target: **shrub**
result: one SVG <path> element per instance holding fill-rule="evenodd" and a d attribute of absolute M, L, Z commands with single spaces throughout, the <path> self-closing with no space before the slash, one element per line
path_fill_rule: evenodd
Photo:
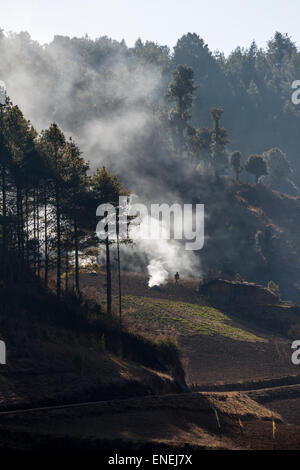
<path fill-rule="evenodd" d="M 280 289 L 278 285 L 272 280 L 269 281 L 267 286 L 269 290 L 270 290 L 280 297 Z"/>

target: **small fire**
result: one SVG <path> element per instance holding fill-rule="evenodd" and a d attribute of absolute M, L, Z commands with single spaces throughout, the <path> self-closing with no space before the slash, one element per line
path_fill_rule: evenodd
<path fill-rule="evenodd" d="M 148 273 L 150 277 L 149 279 L 148 286 L 151 288 L 155 286 L 157 286 L 162 285 L 167 283 L 169 275 L 168 272 L 164 267 L 162 262 L 158 259 L 153 259 L 147 267 Z"/>

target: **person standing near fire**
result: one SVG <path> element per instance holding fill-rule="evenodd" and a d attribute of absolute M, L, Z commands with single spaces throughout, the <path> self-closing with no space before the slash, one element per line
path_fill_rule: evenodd
<path fill-rule="evenodd" d="M 179 280 L 179 276 L 180 277 L 178 272 L 176 272 L 176 274 L 174 276 L 176 284 L 177 284 Z"/>

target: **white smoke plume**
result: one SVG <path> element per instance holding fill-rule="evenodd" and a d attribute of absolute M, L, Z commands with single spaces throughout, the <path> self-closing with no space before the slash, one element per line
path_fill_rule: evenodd
<path fill-rule="evenodd" d="M 160 122 L 154 113 L 152 104 L 164 96 L 167 84 L 170 78 L 168 74 L 163 75 L 162 69 L 153 63 L 147 63 L 132 54 L 130 50 L 105 38 L 100 38 L 94 42 L 83 43 L 81 38 L 56 37 L 52 43 L 43 46 L 32 40 L 27 32 L 16 35 L 12 33 L 4 37 L 0 35 L 1 79 L 5 80 L 10 98 L 19 106 L 38 131 L 49 126 L 51 122 L 56 121 L 67 136 L 71 134 L 79 144 L 85 158 L 90 161 L 92 170 L 103 165 L 119 176 L 126 188 L 139 194 L 140 198 L 148 203 L 152 201 L 170 203 L 175 202 L 176 196 L 168 193 L 168 188 L 164 178 L 167 169 L 167 173 L 179 171 L 169 160 L 169 156 L 156 140 Z M 134 268 L 145 271 L 148 264 L 150 277 L 155 275 L 156 270 L 171 276 L 178 270 L 182 276 L 200 276 L 200 259 L 195 253 L 186 251 L 181 241 L 165 239 L 157 240 L 140 238 L 136 240 L 132 250 L 123 248 L 129 266 L 133 265 L 132 254 L 141 262 Z M 94 47 L 96 53 L 104 56 L 96 64 L 88 57 L 86 61 L 80 51 L 83 46 Z M 180 178 L 184 179 L 184 165 L 180 166 Z M 166 278 L 160 275 L 158 281 Z"/>
<path fill-rule="evenodd" d="M 169 277 L 174 275 L 178 270 L 183 277 L 201 277 L 201 270 L 199 257 L 192 251 L 185 250 L 185 246 L 182 241 L 168 238 L 170 232 L 169 227 L 166 221 L 159 221 L 149 215 L 141 219 L 138 225 L 129 231 L 135 245 L 134 250 L 144 254 L 146 258 L 148 274 L 149 274 L 149 287 L 166 283 Z M 151 238 L 150 234 L 151 230 L 156 233 L 160 233 L 159 238 L 155 239 Z M 176 224 L 176 220 L 173 222 Z"/>
<path fill-rule="evenodd" d="M 149 278 L 148 286 L 151 288 L 151 287 L 156 286 L 163 285 L 167 283 L 169 275 L 168 271 L 164 268 L 162 261 L 158 259 L 152 259 L 147 267 Z"/>

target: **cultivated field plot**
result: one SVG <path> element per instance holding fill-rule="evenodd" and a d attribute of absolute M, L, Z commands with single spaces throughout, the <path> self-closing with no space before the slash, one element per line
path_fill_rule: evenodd
<path fill-rule="evenodd" d="M 291 341 L 283 337 L 257 327 L 253 324 L 242 320 L 210 306 L 198 292 L 199 281 L 195 279 L 181 279 L 177 286 L 172 279 L 158 289 L 149 289 L 147 282 L 147 276 L 141 273 L 122 272 L 123 312 L 123 322 L 131 330 L 139 334 L 154 337 L 161 335 L 174 339 L 178 344 L 186 375 L 187 384 L 209 385 L 261 380 L 299 375 L 298 367 L 291 363 Z M 81 277 L 85 292 L 105 305 L 105 273 L 99 273 L 95 278 L 84 273 Z M 116 314 L 118 311 L 117 278 L 113 271 L 114 287 L 113 298 Z"/>
<path fill-rule="evenodd" d="M 214 308 L 185 302 L 160 299 L 155 299 L 147 297 L 125 296 L 123 300 L 125 317 L 127 322 L 131 324 L 135 324 L 151 330 L 156 329 L 160 331 L 171 331 L 183 334 L 193 334 L 197 333 L 211 336 L 218 335 L 237 340 L 251 342 L 264 342 L 264 339 L 244 329 L 237 327 L 231 319 L 225 314 Z"/>

